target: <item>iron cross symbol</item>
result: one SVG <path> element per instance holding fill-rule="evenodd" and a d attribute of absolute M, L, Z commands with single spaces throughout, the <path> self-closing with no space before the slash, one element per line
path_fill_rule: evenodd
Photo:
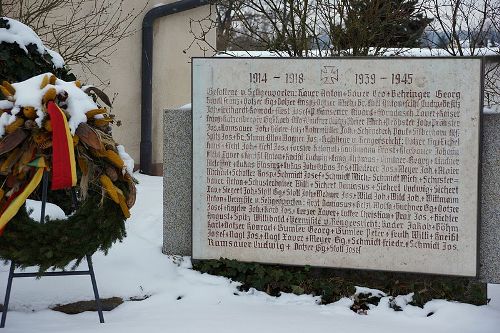
<path fill-rule="evenodd" d="M 335 67 L 337 66 L 331 66 L 325 65 L 321 70 L 321 83 L 326 84 L 333 84 L 338 81 L 338 68 Z"/>

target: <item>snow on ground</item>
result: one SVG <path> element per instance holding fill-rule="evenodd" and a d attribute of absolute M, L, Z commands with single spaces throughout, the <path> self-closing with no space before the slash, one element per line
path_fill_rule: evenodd
<path fill-rule="evenodd" d="M 101 332 L 105 333 L 158 332 L 235 332 L 242 333 L 267 332 L 280 333 L 320 331 L 350 333 L 367 331 L 371 333 L 384 332 L 426 333 L 439 332 L 479 333 L 498 332 L 500 325 L 500 285 L 489 285 L 489 297 L 493 298 L 488 306 L 476 306 L 440 300 L 430 301 L 423 309 L 406 305 L 403 312 L 395 312 L 387 306 L 388 298 L 383 298 L 379 305 L 370 310 L 367 315 L 358 315 L 348 309 L 352 301 L 346 298 L 329 305 L 317 305 L 317 299 L 306 295 L 298 296 L 287 294 L 275 298 L 258 291 L 238 292 L 237 284 L 225 278 L 201 274 L 190 269 L 189 257 L 178 265 L 161 253 L 162 239 L 162 178 L 135 174 L 139 180 L 137 203 L 132 210 L 132 218 L 127 222 L 128 236 L 123 242 L 115 245 L 106 256 L 99 254 L 94 255 L 95 270 L 101 298 L 120 296 L 126 299 L 136 296 L 151 295 L 147 300 L 125 302 L 113 311 L 104 313 L 106 324 L 99 324 L 97 313 L 91 312 L 75 315 L 68 315 L 49 310 L 48 306 L 75 301 L 94 299 L 89 276 L 73 277 L 18 278 L 14 280 L 6 328 L 0 329 L 0 333 L 19 333 L 44 332 L 59 333 Z M 3 301 L 9 266 L 0 266 L 0 299 Z M 403 295 L 399 304 L 406 304 Z M 434 312 L 433 316 L 427 317 L 428 312 Z"/>

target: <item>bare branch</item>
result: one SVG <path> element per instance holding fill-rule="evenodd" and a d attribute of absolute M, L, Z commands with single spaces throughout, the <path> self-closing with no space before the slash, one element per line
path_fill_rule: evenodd
<path fill-rule="evenodd" d="M 9 3 L 4 1 L 0 2 L 0 8 L 4 15 L 14 18 L 31 27 L 40 37 L 48 47 L 60 53 L 69 66 L 78 64 L 89 72 L 89 65 L 99 62 L 108 62 L 110 57 L 115 51 L 120 41 L 132 35 L 136 31 L 132 28 L 132 24 L 145 9 L 147 4 L 140 8 L 134 8 L 128 11 L 123 9 L 126 0 L 20 0 Z"/>
<path fill-rule="evenodd" d="M 260 50 L 275 51 L 280 54 L 297 57 L 312 56 L 328 56 L 345 54 L 366 55 L 371 52 L 382 53 L 389 47 L 403 48 L 415 45 L 429 21 L 425 16 L 422 6 L 415 0 L 213 0 L 216 13 L 213 24 L 209 24 L 217 29 L 217 44 L 215 48 L 219 51 L 244 50 Z M 200 34 L 194 37 L 196 43 L 207 43 Z M 209 16 L 203 20 L 211 21 Z"/>

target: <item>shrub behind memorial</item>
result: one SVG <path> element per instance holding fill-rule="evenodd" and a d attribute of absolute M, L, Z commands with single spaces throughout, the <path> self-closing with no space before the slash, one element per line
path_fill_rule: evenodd
<path fill-rule="evenodd" d="M 320 296 L 323 304 L 335 302 L 344 297 L 352 297 L 356 286 L 364 286 L 380 290 L 391 296 L 406 295 L 414 292 L 413 300 L 410 304 L 422 307 L 427 302 L 433 299 L 443 299 L 479 305 L 485 304 L 486 298 L 486 285 L 465 277 L 449 277 L 417 274 L 351 270 L 345 269 L 313 268 L 308 266 L 298 267 L 258 264 L 260 263 L 247 263 L 226 259 L 219 260 L 202 260 L 194 263 L 194 268 L 202 272 L 216 275 L 220 275 L 242 283 L 240 290 L 246 291 L 253 288 L 263 291 L 273 296 L 279 296 L 281 292 L 300 294 L 309 294 Z M 353 310 L 363 308 L 366 304 L 355 304 Z M 360 301 L 368 303 L 372 302 L 371 298 L 367 297 Z"/>

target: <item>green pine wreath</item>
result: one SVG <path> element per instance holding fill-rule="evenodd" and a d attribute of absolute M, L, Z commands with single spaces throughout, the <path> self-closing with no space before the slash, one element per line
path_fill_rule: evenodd
<path fill-rule="evenodd" d="M 0 259 L 13 261 L 17 267 L 39 266 L 39 274 L 49 269 L 64 268 L 75 259 L 74 269 L 85 256 L 100 250 L 106 254 L 114 242 L 122 240 L 126 235 L 124 222 L 130 215 L 129 210 L 135 203 L 135 181 L 132 176 L 130 156 L 113 140 L 111 126 L 115 122 L 114 116 L 104 105 L 111 107 L 110 99 L 101 91 L 94 86 L 83 86 L 68 69 L 55 60 L 53 52 L 49 52 L 31 29 L 21 23 L 9 18 L 0 18 L 0 31 L 9 38 L 0 41 L 0 218 L 22 189 L 26 188 L 37 169 L 31 162 L 37 158 L 43 158 L 48 168 L 52 167 L 52 131 L 51 120 L 47 113 L 47 102 L 54 102 L 64 113 L 69 122 L 73 121 L 72 134 L 78 184 L 74 188 L 80 201 L 76 210 L 72 212 L 73 196 L 70 190 L 48 191 L 48 202 L 53 203 L 63 209 L 67 216 L 66 220 L 45 220 L 41 224 L 38 217 L 30 218 L 25 205 L 21 206 L 14 217 L 9 220 L 0 234 Z M 41 182 L 29 198 L 41 201 Z M 29 102 L 22 96 L 30 96 Z M 37 93 L 38 101 L 32 97 Z M 17 40 L 22 34 L 23 40 Z"/>
<path fill-rule="evenodd" d="M 71 261 L 76 260 L 74 267 L 88 254 L 92 254 L 97 251 L 107 252 L 116 241 L 120 241 L 126 236 L 125 225 L 125 218 L 122 213 L 120 207 L 107 198 L 101 202 L 101 193 L 94 193 L 89 196 L 74 213 L 65 220 L 48 220 L 44 223 L 31 219 L 26 210 L 26 204 L 21 208 L 18 213 L 9 223 L 0 239 L 0 257 L 15 262 L 16 267 L 39 266 L 39 272 L 43 272 L 49 269 L 62 268 L 66 267 Z"/>
<path fill-rule="evenodd" d="M 114 242 L 122 240 L 126 235 L 124 222 L 130 216 L 129 209 L 135 204 L 135 181 L 129 172 L 120 156 L 118 147 L 112 138 L 109 118 L 90 118 L 87 122 L 79 125 L 73 138 L 76 162 L 77 184 L 72 190 L 47 191 L 47 201 L 60 207 L 67 214 L 67 219 L 55 220 L 45 217 L 45 221 L 40 221 L 40 217 L 31 218 L 26 209 L 26 203 L 21 207 L 13 218 L 9 220 L 0 236 L 0 258 L 13 261 L 17 267 L 38 266 L 40 274 L 48 269 L 64 268 L 72 261 L 76 259 L 75 268 L 85 256 L 99 250 L 106 253 Z M 30 120 L 26 119 L 28 113 L 20 112 L 16 118 L 22 121 L 13 123 L 17 128 L 6 129 L 6 134 L 0 141 L 0 214 L 10 205 L 9 197 L 15 198 L 16 192 L 22 190 L 31 180 L 37 168 L 28 162 L 39 157 L 43 158 L 49 168 L 52 164 L 52 140 L 48 126 L 38 127 L 25 127 Z M 35 200 L 42 200 L 42 180 L 30 197 Z M 80 198 L 77 210 L 73 209 L 73 197 Z M 62 105 L 61 94 L 54 96 L 53 101 Z M 97 109 L 87 113 L 105 114 L 105 109 Z M 45 175 L 50 179 L 51 171 L 46 171 Z"/>

